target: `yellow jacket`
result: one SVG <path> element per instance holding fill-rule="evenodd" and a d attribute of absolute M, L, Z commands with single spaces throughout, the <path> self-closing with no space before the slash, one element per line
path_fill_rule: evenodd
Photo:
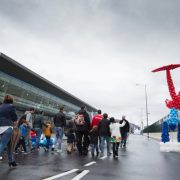
<path fill-rule="evenodd" d="M 47 124 L 47 126 L 44 131 L 44 135 L 48 137 L 52 136 L 51 135 L 51 125 L 49 124 Z"/>

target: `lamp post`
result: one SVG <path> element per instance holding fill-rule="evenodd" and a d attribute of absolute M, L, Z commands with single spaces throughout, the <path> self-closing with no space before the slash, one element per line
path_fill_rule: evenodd
<path fill-rule="evenodd" d="M 140 115 L 140 120 L 141 134 L 143 135 L 144 126 L 143 121 L 143 108 L 141 108 Z"/>
<path fill-rule="evenodd" d="M 149 121 L 148 118 L 148 106 L 147 99 L 148 101 L 147 92 L 146 84 L 136 84 L 136 86 L 144 86 L 145 90 L 145 95 L 146 109 L 146 113 L 147 127 L 147 136 L 149 140 L 149 131 L 148 126 L 149 128 L 148 121 Z"/>

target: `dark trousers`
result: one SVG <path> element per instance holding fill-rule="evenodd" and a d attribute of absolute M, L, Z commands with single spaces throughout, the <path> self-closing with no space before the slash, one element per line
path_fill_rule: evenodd
<path fill-rule="evenodd" d="M 119 145 L 121 143 L 117 142 L 115 143 L 114 141 L 113 146 L 113 154 L 114 158 L 116 156 L 118 156 L 118 153 Z"/>
<path fill-rule="evenodd" d="M 21 144 L 24 150 L 24 152 L 28 152 L 27 151 L 25 143 L 25 138 L 23 137 L 22 136 L 19 140 L 19 141 L 16 147 L 16 151 L 20 146 Z"/>
<path fill-rule="evenodd" d="M 88 148 L 90 141 L 89 143 L 88 131 L 77 131 L 76 133 L 77 147 L 78 150 L 80 154 L 87 154 L 88 152 Z"/>
<path fill-rule="evenodd" d="M 121 132 L 121 138 L 122 138 L 121 142 L 121 146 L 127 147 L 126 146 L 127 137 L 128 133 L 127 132 L 123 132 L 122 134 Z"/>
<path fill-rule="evenodd" d="M 49 149 L 50 143 L 50 137 L 48 136 L 46 136 L 46 148 Z"/>

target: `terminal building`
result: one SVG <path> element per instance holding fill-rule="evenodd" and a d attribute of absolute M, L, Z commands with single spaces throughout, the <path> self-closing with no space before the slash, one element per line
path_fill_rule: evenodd
<path fill-rule="evenodd" d="M 14 60 L 2 53 L 0 53 L 0 102 L 2 102 L 5 95 L 8 94 L 14 96 L 14 103 L 16 107 L 18 114 L 22 114 L 26 110 L 32 107 L 36 108 L 36 112 L 40 111 L 44 111 L 46 116 L 54 116 L 58 112 L 60 107 L 64 106 L 65 111 L 70 114 L 72 114 L 78 111 L 82 105 L 85 105 L 89 114 L 94 114 L 97 110 L 96 108 L 83 101 L 76 97 L 54 84 L 32 71 Z"/>

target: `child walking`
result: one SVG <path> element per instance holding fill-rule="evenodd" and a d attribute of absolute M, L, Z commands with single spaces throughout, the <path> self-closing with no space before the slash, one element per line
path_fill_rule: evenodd
<path fill-rule="evenodd" d="M 15 150 L 17 154 L 18 152 L 18 150 L 22 144 L 22 146 L 24 151 L 24 154 L 27 154 L 27 150 L 25 142 L 25 138 L 27 133 L 27 124 L 25 119 L 23 122 L 22 120 L 22 123 L 19 127 L 19 128 L 21 135 L 21 136 Z"/>
<path fill-rule="evenodd" d="M 110 128 L 111 136 L 111 140 L 110 140 L 113 145 L 113 156 L 114 158 L 118 158 L 118 152 L 119 146 L 121 139 L 120 127 L 123 127 L 126 123 L 127 122 L 123 122 L 122 124 L 117 123 L 113 117 L 111 118 L 110 119 Z"/>
<path fill-rule="evenodd" d="M 66 135 L 67 137 L 67 153 L 71 154 L 73 150 L 75 141 L 75 137 L 73 131 L 73 129 L 69 129 Z"/>
<path fill-rule="evenodd" d="M 90 139 L 91 153 L 92 157 L 94 157 L 95 153 L 95 149 L 96 151 L 96 156 L 100 155 L 99 154 L 98 147 L 98 127 L 97 126 L 93 126 L 93 127 L 90 131 L 89 136 L 90 134 Z"/>
<path fill-rule="evenodd" d="M 48 121 L 45 123 L 45 127 L 44 134 L 46 138 L 46 144 L 45 151 L 48 151 L 49 149 L 50 144 L 50 140 L 52 132 L 51 123 L 52 122 Z"/>

